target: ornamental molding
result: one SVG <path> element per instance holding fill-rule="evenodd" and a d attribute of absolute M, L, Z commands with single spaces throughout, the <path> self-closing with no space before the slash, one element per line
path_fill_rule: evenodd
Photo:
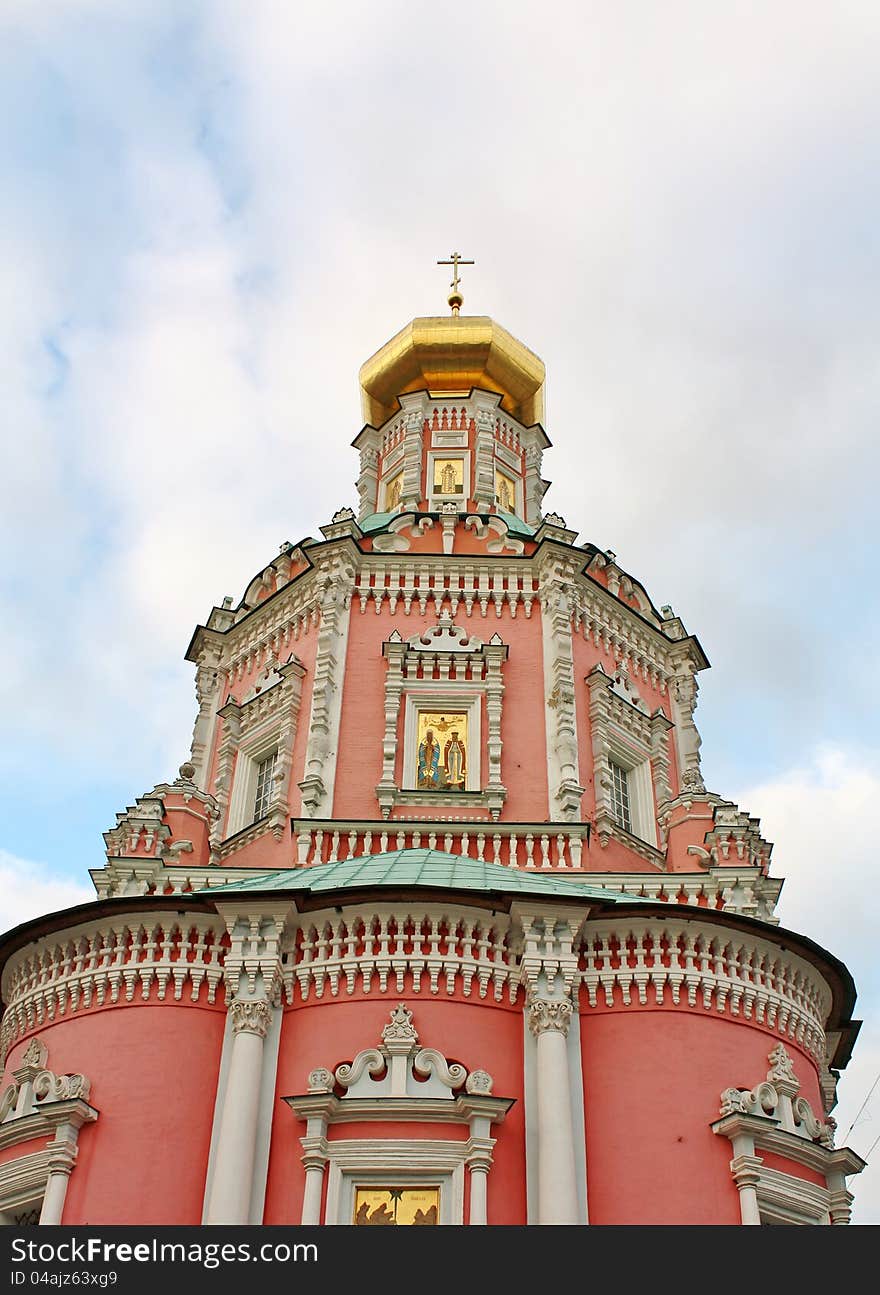
<path fill-rule="evenodd" d="M 848 1148 L 834 1149 L 835 1121 L 817 1119 L 809 1102 L 798 1095 L 800 1087 L 789 1051 L 780 1043 L 768 1055 L 770 1067 L 765 1079 L 750 1090 L 732 1087 L 721 1092 L 720 1118 L 711 1125 L 713 1132 L 730 1140 L 734 1154 L 729 1166 L 740 1195 L 742 1223 L 849 1224 L 853 1199 L 846 1186 L 846 1178 L 862 1171 L 866 1162 Z M 778 1160 L 804 1166 L 824 1176 L 824 1186 L 807 1181 L 793 1173 L 766 1166 L 759 1152 L 771 1153 Z"/>
<path fill-rule="evenodd" d="M 584 791 L 580 778 L 571 625 L 571 581 L 575 566 L 552 555 L 539 564 L 539 587 L 542 612 L 542 633 L 548 785 L 552 803 L 557 804 L 559 817 L 565 821 L 581 821 L 581 802 Z"/>
<path fill-rule="evenodd" d="M 531 1033 L 536 1036 L 548 1032 L 558 1032 L 567 1038 L 573 1010 L 571 1002 L 567 1000 L 551 1000 L 531 997 L 527 1005 L 528 1022 Z"/>
<path fill-rule="evenodd" d="M 87 1102 L 90 1091 L 90 1081 L 82 1074 L 58 1074 L 48 1068 L 48 1048 L 35 1036 L 29 1043 L 18 1066 L 13 1072 L 13 1080 L 5 1089 L 0 1097 L 0 1125 L 10 1125 L 28 1117 L 41 1114 L 54 1104 L 64 1102 Z"/>
<path fill-rule="evenodd" d="M 391 1011 L 391 1021 L 384 1027 L 379 1045 L 361 1050 L 351 1062 L 338 1065 L 332 1074 L 325 1066 L 314 1069 L 309 1076 L 309 1094 L 332 1093 L 334 1085 L 344 1090 L 340 1103 L 352 1099 L 376 1099 L 380 1098 L 453 1101 L 461 1091 L 471 1096 L 491 1097 L 492 1077 L 483 1070 L 468 1071 L 462 1064 L 450 1061 L 435 1048 L 419 1047 L 419 1035 L 413 1024 L 413 1013 L 403 1001 Z"/>
<path fill-rule="evenodd" d="M 76 1164 L 80 1128 L 98 1119 L 99 1112 L 88 1103 L 90 1081 L 82 1074 L 59 1074 L 48 1068 L 48 1051 L 42 1040 L 35 1037 L 30 1040 L 12 1079 L 0 1098 L 0 1151 L 48 1138 L 52 1139 L 38 1151 L 24 1154 L 0 1164 L 0 1212 L 5 1214 L 24 1205 L 40 1206 L 40 1224 L 60 1224 L 68 1178 Z M 53 1179 L 55 1189 L 51 1194 L 46 1190 Z"/>
<path fill-rule="evenodd" d="M 650 849 L 655 860 L 662 866 L 662 852 L 657 851 L 657 822 L 654 806 L 668 800 L 671 791 L 668 734 L 674 725 L 659 708 L 651 715 L 631 678 L 624 658 L 610 677 L 598 663 L 586 678 L 592 748 L 595 797 L 594 827 L 600 846 L 605 847 L 613 837 L 634 848 L 633 836 Z M 618 824 L 614 813 L 612 760 L 634 773 L 639 782 L 638 791 L 633 790 L 633 816 L 636 833 L 629 833 Z M 641 822 L 635 822 L 636 811 L 641 815 Z"/>
<path fill-rule="evenodd" d="M 536 571 L 532 561 L 505 556 L 502 561 L 470 554 L 466 558 L 435 554 L 403 554 L 391 561 L 379 554 L 360 554 L 358 560 L 354 594 L 363 615 L 371 603 L 377 614 L 408 615 L 416 607 L 422 616 L 428 616 L 430 607 L 438 618 L 445 609 L 453 616 L 462 608 L 468 619 L 477 611 L 484 618 L 493 607 L 499 620 L 505 608 L 514 619 L 520 607 L 529 619 L 537 593 Z M 435 562 L 441 564 L 442 584 L 430 580 L 436 571 Z M 440 520 L 443 531 L 451 517 L 441 513 Z M 431 565 L 431 576 L 426 571 L 426 563 Z"/>
<path fill-rule="evenodd" d="M 467 1068 L 434 1048 L 421 1046 L 411 1010 L 401 1001 L 393 1008 L 378 1045 L 360 1050 L 351 1062 L 311 1069 L 306 1094 L 282 1098 L 299 1119 L 306 1122 L 306 1135 L 300 1139 L 306 1175 L 302 1223 L 321 1223 L 324 1168 L 330 1165 L 325 1222 L 350 1222 L 354 1211 L 353 1181 L 388 1183 L 395 1170 L 417 1172 L 423 1181 L 436 1182 L 435 1173 L 448 1179 L 440 1194 L 441 1222 L 461 1222 L 465 1168 L 478 1175 L 479 1183 L 472 1189 L 469 1223 L 486 1224 L 486 1185 L 495 1139 L 490 1136 L 492 1125 L 503 1121 L 514 1100 L 492 1097 L 492 1078 L 485 1070 Z M 465 1124 L 468 1136 L 450 1140 L 369 1138 L 327 1139 L 328 1126 L 335 1123 L 372 1121 Z"/>
<path fill-rule="evenodd" d="M 229 853 L 229 836 L 240 837 L 236 824 L 251 809 L 244 801 L 252 793 L 247 763 L 272 747 L 276 753 L 268 803 L 262 830 L 269 829 L 277 841 L 282 838 L 288 822 L 288 796 L 295 739 L 299 723 L 305 665 L 291 652 L 285 663 L 269 659 L 241 703 L 230 700 L 217 713 L 223 724 L 215 784 L 218 810 L 210 832 L 211 854 L 214 861 Z M 244 840 L 236 840 L 236 849 L 244 844 Z"/>
<path fill-rule="evenodd" d="M 404 640 L 395 629 L 381 649 L 386 660 L 382 775 L 375 792 L 383 818 L 388 819 L 394 806 L 401 803 L 419 804 L 405 784 L 408 771 L 415 758 L 415 716 L 418 705 L 442 708 L 468 707 L 472 712 L 468 778 L 478 775 L 481 765 L 481 746 L 479 694 L 485 695 L 487 726 L 486 744 L 488 773 L 486 785 L 469 787 L 473 794 L 466 803 L 484 805 L 496 821 L 506 798 L 501 767 L 501 729 L 504 686 L 501 669 L 510 651 L 497 632 L 485 643 L 454 623 L 448 610 L 439 615 L 437 625 Z M 406 707 L 405 741 L 398 781 L 399 746 L 398 730 L 401 705 Z M 455 805 L 457 792 L 444 797 L 444 804 Z"/>
<path fill-rule="evenodd" d="M 232 1025 L 232 1031 L 234 1035 L 245 1033 L 253 1034 L 261 1039 L 265 1039 L 271 1022 L 271 1009 L 267 1001 L 262 999 L 250 1000 L 234 998 L 228 1007 Z"/>
<path fill-rule="evenodd" d="M 721 1117 L 737 1113 L 773 1118 L 781 1129 L 793 1135 L 829 1148 L 833 1148 L 836 1123 L 831 1116 L 825 1122 L 816 1117 L 809 1102 L 804 1098 L 798 1096 L 800 1084 L 794 1072 L 791 1056 L 782 1044 L 778 1044 L 768 1056 L 771 1066 L 765 1080 L 750 1091 L 732 1088 L 726 1089 L 721 1095 Z"/>
<path fill-rule="evenodd" d="M 318 817 L 332 803 L 342 695 L 341 678 L 348 637 L 349 614 L 355 571 L 349 555 L 336 552 L 322 563 L 320 568 L 321 616 L 317 647 L 303 780 L 299 784 L 302 797 L 302 817 Z"/>
<path fill-rule="evenodd" d="M 832 990 L 814 966 L 792 952 L 758 936 L 712 926 L 710 920 L 664 919 L 632 922 L 621 919 L 590 920 L 579 943 L 578 982 L 585 989 L 588 1009 L 671 1004 L 748 1020 L 793 1040 L 812 1056 L 819 1067 L 825 1064 L 826 1044 L 824 1027 L 832 1008 Z"/>
<path fill-rule="evenodd" d="M 517 556 L 522 556 L 525 546 L 522 540 L 510 534 L 508 523 L 500 516 L 493 514 L 471 514 L 464 519 L 464 528 L 473 532 L 476 538 L 487 541 L 486 547 L 489 554 L 501 554 L 508 551 Z"/>
<path fill-rule="evenodd" d="M 228 942 L 223 969 L 227 995 L 230 1000 L 247 1001 L 258 1000 L 261 996 L 274 1006 L 280 1002 L 282 983 L 282 943 L 287 934 L 288 922 L 293 920 L 292 896 L 270 896 L 265 897 L 249 896 L 235 897 L 218 896 L 216 903 L 227 930 Z"/>
<path fill-rule="evenodd" d="M 351 906 L 298 917 L 299 929 L 287 933 L 282 957 L 281 973 L 286 1003 L 369 992 L 461 995 L 467 999 L 515 1002 L 519 991 L 519 970 L 507 944 L 511 920 L 504 914 L 488 915 L 484 910 L 440 905 L 389 905 Z"/>
<path fill-rule="evenodd" d="M 406 553 L 411 549 L 411 537 L 422 537 L 434 525 L 432 517 L 415 512 L 405 512 L 396 517 L 388 526 L 387 530 L 375 535 L 372 541 L 374 552 L 386 554 Z"/>
<path fill-rule="evenodd" d="M 57 935 L 42 937 L 10 956 L 3 973 L 2 994 L 6 1007 L 0 1028 L 0 1052 L 4 1058 L 17 1038 L 58 1018 L 95 1006 L 150 1001 L 213 1003 L 224 972 L 223 919 L 196 913 L 186 918 L 159 912 L 78 925 Z"/>

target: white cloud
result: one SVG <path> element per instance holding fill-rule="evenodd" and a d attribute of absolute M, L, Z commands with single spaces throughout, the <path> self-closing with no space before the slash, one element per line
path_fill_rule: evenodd
<path fill-rule="evenodd" d="M 851 1125 L 880 1068 L 880 982 L 876 954 L 877 922 L 875 828 L 880 797 L 880 753 L 827 748 L 816 751 L 808 761 L 772 780 L 742 790 L 736 797 L 741 807 L 760 817 L 764 836 L 774 842 L 772 873 L 786 878 L 777 912 L 783 925 L 809 937 L 843 961 L 853 975 L 859 995 L 855 1015 L 865 1020 L 850 1064 L 841 1076 L 836 1114 L 842 1138 Z M 850 1182 L 856 1197 L 855 1221 L 880 1223 L 880 1147 L 862 1176 Z M 863 1155 L 880 1132 L 880 1084 L 849 1137 L 849 1145 Z"/>
<path fill-rule="evenodd" d="M 28 920 L 72 906 L 88 902 L 96 898 L 93 884 L 75 881 L 60 874 L 44 863 L 19 858 L 0 847 L 0 930 L 6 931 Z"/>

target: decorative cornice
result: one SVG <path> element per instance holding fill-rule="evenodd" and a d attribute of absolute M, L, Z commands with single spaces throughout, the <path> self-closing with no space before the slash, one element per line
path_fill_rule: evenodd
<path fill-rule="evenodd" d="M 213 1002 L 223 974 L 223 920 L 195 913 L 186 918 L 159 912 L 143 914 L 137 921 L 123 916 L 75 926 L 56 935 L 42 937 L 9 957 L 3 975 L 3 997 L 7 1005 L 0 1029 L 0 1053 L 5 1056 L 17 1037 L 58 1017 L 91 1007 L 149 999 L 182 1001 L 187 988 L 189 1002 Z"/>
<path fill-rule="evenodd" d="M 578 977 L 587 992 L 589 1008 L 598 1008 L 601 990 L 605 1007 L 656 1004 L 667 1002 L 737 1016 L 785 1035 L 805 1048 L 821 1066 L 826 1058 L 824 1026 L 832 1009 L 831 989 L 814 966 L 796 954 L 756 935 L 714 925 L 702 909 L 700 917 L 629 921 L 618 919 L 590 920 L 583 933 Z"/>

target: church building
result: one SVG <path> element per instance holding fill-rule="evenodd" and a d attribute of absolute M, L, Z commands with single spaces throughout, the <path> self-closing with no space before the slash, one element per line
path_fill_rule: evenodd
<path fill-rule="evenodd" d="M 238 601 L 211 608 L 188 644 L 198 702 L 190 752 L 178 775 L 131 801 L 105 835 L 106 861 L 92 870 L 95 900 L 24 923 L 0 939 L 3 1080 L 0 1089 L 0 1217 L 9 1224 L 290 1224 L 369 1225 L 848 1224 L 859 1155 L 835 1145 L 835 1084 L 857 1034 L 854 984 L 844 964 L 805 935 L 781 928 L 775 910 L 780 888 L 757 817 L 704 785 L 695 710 L 705 651 L 670 605 L 656 606 L 638 578 L 545 506 L 544 363 L 492 318 L 463 315 L 456 253 L 449 315 L 413 319 L 360 368 L 363 427 L 353 439 L 358 495 L 310 536 L 269 555 Z"/>

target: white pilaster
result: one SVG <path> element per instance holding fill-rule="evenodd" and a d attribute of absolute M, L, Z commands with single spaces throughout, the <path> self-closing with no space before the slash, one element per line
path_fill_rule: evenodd
<path fill-rule="evenodd" d="M 271 1010 L 265 998 L 249 999 L 235 998 L 229 1006 L 232 1025 L 232 1045 L 211 1187 L 205 1217 L 207 1224 L 245 1224 L 249 1222 L 263 1057 L 263 1046 L 271 1018 Z"/>
<path fill-rule="evenodd" d="M 61 1225 L 70 1174 L 75 1164 L 77 1153 L 78 1124 L 62 1124 L 56 1129 L 55 1136 L 49 1147 L 49 1170 L 40 1217 L 40 1225 Z"/>
<path fill-rule="evenodd" d="M 543 1224 L 572 1224 L 580 1222 L 577 1195 L 577 1183 L 571 1114 L 571 1099 L 566 1041 L 572 1010 L 570 1001 L 533 998 L 528 1005 L 529 1026 L 537 1041 L 537 1067 L 536 1080 L 538 1115 L 538 1223 Z"/>

